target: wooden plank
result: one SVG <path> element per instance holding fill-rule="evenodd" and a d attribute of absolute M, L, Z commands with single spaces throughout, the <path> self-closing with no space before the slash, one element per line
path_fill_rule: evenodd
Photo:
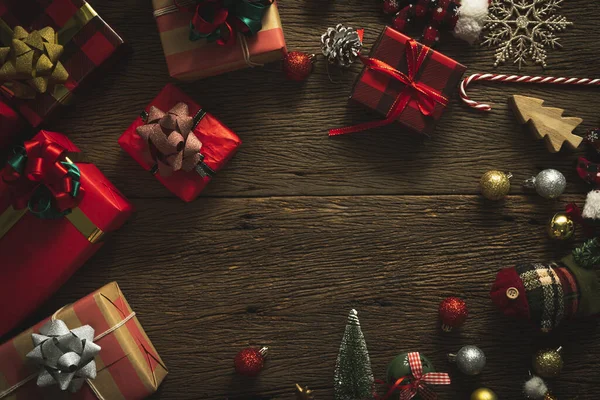
<path fill-rule="evenodd" d="M 431 139 L 425 140 L 393 126 L 343 137 L 328 138 L 327 129 L 370 120 L 378 116 L 346 101 L 360 68 L 358 64 L 348 71 L 331 70 L 333 84 L 328 79 L 323 58 L 305 85 L 287 81 L 273 68 L 240 71 L 179 86 L 238 133 L 244 142 L 238 154 L 206 190 L 206 196 L 256 196 L 283 195 L 476 193 L 479 177 L 488 169 L 510 170 L 520 180 L 551 166 L 568 175 L 570 192 L 582 191 L 572 167 L 575 153 L 549 154 L 512 115 L 507 102 L 509 95 L 520 94 L 552 100 L 552 104 L 565 109 L 566 115 L 577 115 L 586 121 L 573 132 L 580 135 L 597 124 L 597 88 L 556 88 L 527 85 L 476 84 L 469 90 L 474 99 L 494 102 L 492 113 L 484 114 L 465 108 L 456 95 Z M 94 86 L 80 95 L 78 103 L 49 128 L 67 133 L 129 197 L 172 197 L 166 190 L 119 149 L 116 140 L 143 108 L 170 79 L 149 1 L 123 0 L 118 2 L 91 1 L 98 11 L 135 49 L 132 55 L 123 60 Z M 383 15 L 380 3 L 358 0 L 318 2 L 301 2 L 282 0 L 279 5 L 289 48 L 319 53 L 319 34 L 339 22 L 366 28 L 365 47 L 369 50 L 389 18 Z M 563 5 L 562 13 L 575 22 L 575 26 L 561 34 L 564 49 L 549 52 L 549 68 L 529 67 L 523 73 L 600 77 L 600 66 L 595 61 L 595 50 L 600 37 L 595 16 L 600 12 L 600 3 L 589 0 L 573 0 Z M 468 45 L 449 37 L 437 49 L 469 66 L 468 72 L 517 72 L 512 65 L 492 69 L 493 48 Z M 523 192 L 517 184 L 515 193 Z"/>
<path fill-rule="evenodd" d="M 117 280 L 171 372 L 156 399 L 291 399 L 295 382 L 311 386 L 320 400 L 331 399 L 333 369 L 348 310 L 357 307 L 377 378 L 383 377 L 388 362 L 399 352 L 418 350 L 430 357 L 440 371 L 450 371 L 456 384 L 440 391 L 440 400 L 465 399 L 476 386 L 489 386 L 505 399 L 520 399 L 520 385 L 527 377 L 531 350 L 542 345 L 565 346 L 565 370 L 553 386 L 559 399 L 577 395 L 584 400 L 597 389 L 594 365 L 600 352 L 600 332 L 593 321 L 574 322 L 547 338 L 527 326 L 504 318 L 493 308 L 488 291 L 498 269 L 526 261 L 548 261 L 568 253 L 572 244 L 552 242 L 545 237 L 544 222 L 562 205 L 532 197 L 512 196 L 503 204 L 485 205 L 479 196 L 357 196 L 349 197 L 287 197 L 256 199 L 204 199 L 185 206 L 178 200 L 150 199 L 136 200 L 137 215 L 107 243 L 106 247 L 72 278 L 30 323 L 112 280 Z M 269 345 L 272 351 L 266 368 L 255 381 L 243 380 L 233 374 L 232 361 L 236 351 L 248 345 Z M 445 354 L 468 344 L 476 344 L 487 352 L 488 366 L 480 378 L 463 377 L 445 361 Z M 438 328 L 437 307 L 442 298 L 452 295 L 464 296 L 469 305 L 470 317 L 463 329 L 446 335 Z M 562 201 L 581 201 L 581 196 L 571 196 Z"/>

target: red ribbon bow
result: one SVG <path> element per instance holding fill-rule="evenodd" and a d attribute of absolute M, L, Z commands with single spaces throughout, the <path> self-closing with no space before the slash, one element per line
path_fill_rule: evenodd
<path fill-rule="evenodd" d="M 29 200 L 36 189 L 41 185 L 46 186 L 53 196 L 53 206 L 60 212 L 73 208 L 79 203 L 82 191 L 80 189 L 77 198 L 71 195 L 73 188 L 73 180 L 68 171 L 61 163 L 65 159 L 64 154 L 66 150 L 61 146 L 45 138 L 40 138 L 24 142 L 26 160 L 22 173 L 9 166 L 2 171 L 2 182 L 10 189 L 13 208 L 22 209 L 28 206 Z"/>
<path fill-rule="evenodd" d="M 368 122 L 349 127 L 334 129 L 330 130 L 329 136 L 333 136 L 356 132 L 387 125 L 393 122 L 400 116 L 411 100 L 415 99 L 422 114 L 428 116 L 432 114 L 435 108 L 435 104 L 438 103 L 444 106 L 448 105 L 448 99 L 436 90 L 421 82 L 415 80 L 416 76 L 428 54 L 431 49 L 426 46 L 422 46 L 419 52 L 419 45 L 414 39 L 410 39 L 407 43 L 406 47 L 407 69 L 407 74 L 397 70 L 383 61 L 377 59 L 360 56 L 360 59 L 366 67 L 384 74 L 405 84 L 406 86 L 399 94 L 384 120 Z"/>

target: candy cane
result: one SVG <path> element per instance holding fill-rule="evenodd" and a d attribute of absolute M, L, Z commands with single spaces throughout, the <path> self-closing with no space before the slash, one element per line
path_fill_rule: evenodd
<path fill-rule="evenodd" d="M 470 99 L 466 92 L 466 88 L 472 81 L 497 81 L 504 82 L 527 83 L 536 83 L 557 84 L 564 85 L 568 84 L 573 85 L 581 85 L 596 86 L 600 85 L 600 79 L 576 78 L 555 77 L 527 76 L 496 74 L 491 74 L 474 74 L 466 78 L 461 82 L 460 89 L 460 95 L 462 100 L 469 106 L 478 110 L 486 111 L 490 111 L 492 107 L 488 104 L 478 102 Z"/>

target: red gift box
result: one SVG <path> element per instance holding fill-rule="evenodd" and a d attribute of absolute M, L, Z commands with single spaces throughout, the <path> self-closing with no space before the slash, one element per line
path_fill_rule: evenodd
<path fill-rule="evenodd" d="M 194 122 L 196 124 L 191 133 L 202 143 L 199 151 L 205 171 L 186 171 L 181 169 L 174 172 L 169 176 L 162 176 L 157 170 L 157 157 L 161 158 L 150 141 L 139 135 L 136 128 L 145 125 L 145 120 L 140 115 L 118 140 L 120 146 L 146 170 L 152 172 L 161 183 L 173 193 L 185 201 L 193 201 L 211 180 L 212 175 L 222 169 L 235 153 L 241 142 L 238 136 L 211 114 L 205 112 L 188 96 L 173 85 L 168 84 L 148 106 L 145 111 L 147 115 L 153 106 L 166 113 L 180 103 L 185 103 L 189 109 L 189 116 L 195 116 Z"/>
<path fill-rule="evenodd" d="M 13 109 L 0 100 L 0 151 L 11 145 L 16 138 L 17 134 L 24 126 L 24 122 L 18 114 Z"/>
<path fill-rule="evenodd" d="M 338 135 L 385 125 L 395 121 L 416 132 L 427 134 L 431 133 L 445 109 L 449 97 L 458 85 L 466 69 L 465 66 L 450 58 L 417 42 L 405 35 L 387 26 L 371 51 L 369 58 L 361 58 L 366 65 L 356 82 L 350 99 L 357 102 L 386 116 L 386 119 L 363 124 L 358 126 L 331 130 L 330 135 Z"/>
<path fill-rule="evenodd" d="M 18 335 L 12 339 L 0 345 L 0 398 L 15 400 L 64 399 L 95 400 L 102 399 L 140 400 L 155 392 L 168 373 L 165 365 L 115 281 L 69 305 L 61 308 L 50 317 Z M 77 336 L 76 330 L 88 324 L 93 331 L 93 343 L 101 348 L 93 358 L 96 368 L 96 376 L 86 380 L 78 390 L 73 394 L 68 391 L 61 392 L 56 382 L 44 387 L 38 387 L 36 381 L 41 369 L 27 356 L 35 347 L 32 337 L 33 333 L 40 334 L 48 324 L 52 324 L 56 336 L 59 326 L 63 323 L 70 332 L 64 332 L 68 341 Z M 48 358 L 57 357 L 52 351 L 53 347 L 50 342 L 43 347 L 49 352 Z M 89 350 L 91 346 L 87 342 L 85 346 Z"/>
<path fill-rule="evenodd" d="M 3 188 L 0 186 L 0 297 L 0 304 L 5 305 L 0 322 L 0 335 L 5 333 L 40 305 L 55 291 L 88 259 L 102 246 L 105 234 L 121 227 L 133 211 L 132 205 L 93 164 L 75 161 L 81 154 L 78 148 L 62 134 L 41 130 L 32 140 L 25 143 L 26 149 L 33 146 L 37 149 L 43 149 L 38 154 L 28 153 L 25 170 L 14 180 L 15 170 L 9 164 L 1 171 Z M 80 191 L 75 199 L 62 193 L 55 193 L 52 206 L 67 201 L 73 201 L 69 209 L 53 219 L 42 219 L 34 212 L 40 209 L 32 203 L 35 196 L 48 188 L 59 189 L 63 186 L 73 186 L 73 182 L 57 177 L 57 166 L 66 157 L 72 159 L 80 172 Z"/>
<path fill-rule="evenodd" d="M 48 118 L 56 109 L 73 101 L 72 94 L 84 82 L 91 81 L 90 76 L 113 55 L 124 42 L 121 38 L 95 11 L 85 0 L 3 0 L 0 4 L 0 47 L 10 46 L 14 28 L 21 25 L 28 33 L 50 26 L 56 31 L 58 44 L 63 46 L 63 52 L 59 60 L 69 74 L 65 83 L 48 86 L 46 93 L 37 93 L 33 99 L 17 98 L 13 90 L 5 84 L 0 91 L 8 100 L 12 107 L 23 115 L 32 126 L 36 127 Z"/>

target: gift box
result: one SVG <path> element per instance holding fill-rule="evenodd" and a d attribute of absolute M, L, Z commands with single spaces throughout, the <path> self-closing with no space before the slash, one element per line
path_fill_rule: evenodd
<path fill-rule="evenodd" d="M 5 333 L 38 307 L 102 246 L 106 235 L 122 226 L 132 213 L 132 205 L 94 165 L 77 159 L 84 159 L 78 148 L 62 134 L 41 130 L 31 141 L 25 142 L 24 148 L 18 149 L 0 172 L 0 256 L 0 304 L 5 305 L 0 320 L 0 335 Z"/>
<path fill-rule="evenodd" d="M 95 11 L 88 3 L 82 0 L 4 0 L 0 4 L 0 92 L 9 100 L 9 104 L 24 116 L 32 126 L 36 127 L 48 118 L 55 111 L 63 105 L 69 104 L 73 99 L 73 94 L 84 82 L 93 81 L 90 77 L 112 56 L 123 43 L 122 39 Z"/>
<path fill-rule="evenodd" d="M 115 399 L 131 400 L 144 398 L 155 392 L 168 373 L 167 369 L 124 296 L 116 282 L 112 282 L 93 293 L 57 311 L 53 315 L 0 346 L 0 397 L 13 400 L 75 398 L 82 400 Z M 74 362 L 64 361 L 67 355 L 75 358 Z M 16 298 L 10 305 L 17 304 L 21 298 Z"/>
<path fill-rule="evenodd" d="M 371 128 L 388 124 L 395 121 L 415 132 L 429 134 L 434 130 L 435 125 L 445 110 L 449 97 L 453 93 L 466 70 L 465 66 L 450 58 L 417 42 L 392 28 L 386 27 L 371 52 L 369 58 L 361 59 L 365 65 L 354 86 L 350 99 L 385 116 L 384 120 L 370 122 L 358 126 L 333 130 L 330 134 L 337 135 Z"/>
<path fill-rule="evenodd" d="M 14 142 L 20 130 L 24 128 L 25 124 L 21 117 L 10 107 L 4 102 L 0 101 L 0 152 L 4 150 Z"/>
<path fill-rule="evenodd" d="M 211 180 L 218 171 L 222 169 L 235 153 L 241 141 L 237 135 L 216 118 L 205 111 L 188 96 L 176 87 L 168 84 L 123 134 L 118 141 L 120 146 L 146 170 L 151 172 L 170 191 L 185 201 L 193 201 Z"/>
<path fill-rule="evenodd" d="M 229 34 L 231 39 L 225 44 L 220 44 L 218 40 L 209 37 L 198 39 L 191 30 L 191 23 L 197 10 L 192 6 L 201 1 L 179 0 L 176 5 L 174 0 L 153 0 L 154 13 L 170 75 L 177 79 L 188 81 L 216 75 L 250 66 L 251 67 L 281 60 L 287 51 L 279 14 L 276 4 L 269 6 L 262 18 L 262 29 L 252 36 L 245 36 L 249 33 L 241 34 L 234 28 Z M 217 32 L 225 28 L 213 26 Z M 228 28 L 236 24 L 232 21 L 231 25 L 227 23 Z M 250 20 L 244 15 L 239 15 L 244 19 Z M 240 3 L 248 0 L 235 0 Z M 187 9 L 181 6 L 188 5 Z"/>

